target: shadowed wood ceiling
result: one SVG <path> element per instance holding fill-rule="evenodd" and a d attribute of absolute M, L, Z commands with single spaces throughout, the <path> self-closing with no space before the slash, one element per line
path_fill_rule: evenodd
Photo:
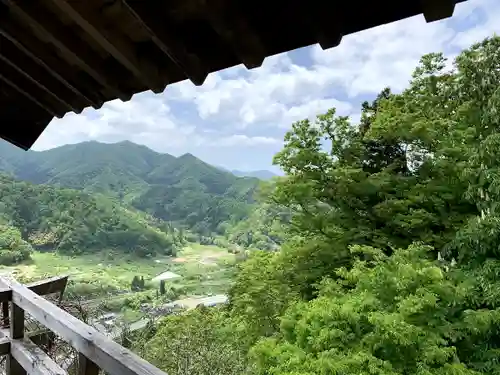
<path fill-rule="evenodd" d="M 241 64 L 250 69 L 259 67 L 266 57 L 317 43 L 324 49 L 338 46 L 343 36 L 376 26 L 420 14 L 429 22 L 452 16 L 456 4 L 465 0 L 406 0 L 402 1 L 266 0 L 243 1 L 218 0 L 0 0 L 0 137 L 28 150 L 54 117 L 62 118 L 68 112 L 80 113 L 86 107 L 100 108 L 105 102 L 118 98 L 127 102 L 134 94 L 148 90 L 161 94 L 169 84 L 188 79 L 201 86 L 209 73 Z"/>

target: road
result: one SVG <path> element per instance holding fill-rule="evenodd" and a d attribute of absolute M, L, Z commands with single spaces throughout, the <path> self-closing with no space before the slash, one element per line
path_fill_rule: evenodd
<path fill-rule="evenodd" d="M 195 298 L 190 298 L 178 300 L 171 302 L 162 306 L 165 308 L 173 308 L 177 306 L 190 310 L 195 308 L 199 305 L 202 304 L 206 306 L 213 306 L 218 304 L 222 304 L 227 302 L 228 298 L 226 295 L 216 295 L 212 296 L 208 296 Z M 114 339 L 119 336 L 122 330 L 122 327 L 116 327 L 110 332 L 101 324 L 95 321 L 94 325 L 100 332 L 105 334 Z M 144 318 L 130 324 L 128 330 L 132 332 L 138 330 L 143 329 L 147 325 L 151 318 Z"/>
<path fill-rule="evenodd" d="M 179 300 L 163 305 L 164 308 L 171 307 L 180 306 L 188 310 L 194 309 L 198 305 L 202 304 L 206 306 L 213 306 L 219 304 L 226 303 L 229 298 L 225 295 L 215 295 L 213 296 L 209 296 L 194 298 L 190 298 Z M 122 333 L 122 327 L 116 327 L 110 332 L 101 324 L 97 320 L 90 324 L 95 327 L 99 331 L 114 340 Z M 142 329 L 147 325 L 151 318 L 144 318 L 129 324 L 128 330 L 132 332 Z M 65 370 L 69 370 L 74 364 L 75 357 L 71 356 L 63 360 L 62 366 Z"/>

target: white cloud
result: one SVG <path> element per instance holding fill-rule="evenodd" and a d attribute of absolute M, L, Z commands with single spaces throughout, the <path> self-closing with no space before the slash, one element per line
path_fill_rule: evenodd
<path fill-rule="evenodd" d="M 479 1 L 467 1 L 457 10 L 457 17 L 460 17 L 463 21 L 475 22 L 474 26 L 458 33 L 456 35 L 452 42 L 456 46 L 462 48 L 466 48 L 474 43 L 492 35 L 492 34 L 500 32 L 500 25 L 499 21 L 500 17 L 500 2 L 496 0 L 489 0 Z M 483 17 L 483 22 L 477 22 Z"/>
<path fill-rule="evenodd" d="M 81 115 L 70 114 L 59 120 L 54 120 L 36 144 L 35 149 L 44 149 L 63 144 L 92 139 L 110 142 L 126 139 L 147 145 L 159 151 L 175 153 L 199 152 L 207 157 L 212 164 L 231 166 L 242 165 L 248 157 L 256 168 L 266 168 L 270 163 L 272 154 L 281 147 L 283 135 L 293 122 L 305 118 L 312 118 L 332 107 L 336 107 L 340 115 L 350 115 L 354 120 L 359 119 L 360 101 L 372 97 L 387 85 L 397 92 L 406 86 L 419 59 L 424 53 L 444 51 L 447 56 L 453 57 L 463 48 L 500 30 L 500 0 L 469 0 L 457 6 L 453 19 L 426 24 L 424 17 L 420 16 L 346 36 L 338 47 L 324 51 L 318 46 L 307 47 L 291 54 L 283 54 L 267 58 L 261 67 L 248 71 L 242 66 L 211 74 L 200 88 L 187 81 L 170 86 L 161 94 L 144 93 L 135 96 L 127 103 L 116 101 L 106 104 L 99 111 L 87 110 Z M 252 156 L 239 151 L 241 147 L 252 147 Z"/>
<path fill-rule="evenodd" d="M 211 144 L 213 146 L 222 147 L 245 146 L 273 145 L 279 145 L 283 144 L 283 140 L 270 137 L 258 136 L 249 136 L 241 134 L 235 134 L 230 136 L 220 138 L 212 141 Z"/>
<path fill-rule="evenodd" d="M 143 93 L 133 97 L 129 102 L 123 102 L 116 100 L 104 104 L 100 110 L 87 109 L 80 115 L 70 113 L 61 119 L 54 119 L 38 140 L 33 148 L 37 150 L 47 149 L 67 143 L 73 143 L 85 140 L 98 140 L 106 142 L 115 142 L 129 139 L 135 142 L 148 144 L 153 141 L 152 148 L 160 141 L 167 146 L 177 147 L 188 142 L 187 138 L 195 131 L 193 126 L 178 127 L 168 105 L 160 96 L 155 96 L 148 93 Z"/>

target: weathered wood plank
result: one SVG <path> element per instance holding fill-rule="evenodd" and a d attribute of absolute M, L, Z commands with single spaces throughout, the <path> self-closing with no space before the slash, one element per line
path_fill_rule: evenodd
<path fill-rule="evenodd" d="M 6 355 L 10 353 L 10 349 L 11 345 L 10 344 L 10 340 L 7 338 L 1 338 L 0 341 L 0 355 Z"/>
<path fill-rule="evenodd" d="M 10 307 L 10 337 L 13 339 L 24 339 L 24 323 L 25 317 L 24 310 L 20 306 L 13 302 L 11 302 Z M 8 356 L 7 365 L 7 375 L 25 375 L 27 371 L 13 354 L 12 351 L 12 341 L 11 344 L 11 350 Z"/>
<path fill-rule="evenodd" d="M 68 280 L 68 276 L 67 275 L 63 276 L 57 276 L 35 282 L 30 283 L 26 285 L 32 291 L 39 295 L 45 295 L 53 293 L 59 292 L 63 293 L 67 285 Z"/>
<path fill-rule="evenodd" d="M 11 300 L 11 294 L 12 296 L 11 290 L 6 288 L 2 288 L 1 290 L 0 288 L 0 301 L 2 302 L 6 302 Z M 7 305 L 8 307 L 8 304 Z"/>
<path fill-rule="evenodd" d="M 157 16 L 164 11 L 163 2 L 152 2 L 148 4 L 144 2 L 130 1 L 123 1 L 123 4 L 130 13 L 136 18 L 151 37 L 152 40 L 164 54 L 168 56 L 175 64 L 194 84 L 198 86 L 202 85 L 209 73 L 207 68 L 195 53 L 190 53 L 180 41 L 176 37 L 177 34 L 168 23 L 163 22 Z"/>
<path fill-rule="evenodd" d="M 25 333 L 25 337 L 29 338 L 32 341 L 39 347 L 43 346 L 47 346 L 54 342 L 55 336 L 55 334 L 49 330 L 45 329 Z"/>
<path fill-rule="evenodd" d="M 11 314 L 10 334 L 11 338 L 15 339 L 19 339 L 24 337 L 24 327 L 25 317 L 24 310 L 19 306 L 15 303 L 11 303 L 10 308 Z"/>
<path fill-rule="evenodd" d="M 130 96 L 125 95 L 118 86 L 117 77 L 114 77 L 115 80 L 109 79 L 113 72 L 108 71 L 103 68 L 103 62 L 90 46 L 84 43 L 74 34 L 66 32 L 63 26 L 57 17 L 44 8 L 36 5 L 36 2 L 21 2 L 10 0 L 0 0 L 4 4 L 9 7 L 9 9 L 16 18 L 18 20 L 32 29 L 39 39 L 48 41 L 54 45 L 61 53 L 64 59 L 69 63 L 77 66 L 86 72 L 97 82 L 119 98 L 125 101 L 130 99 Z"/>
<path fill-rule="evenodd" d="M 22 308 L 41 323 L 68 342 L 77 350 L 95 363 L 106 372 L 113 375 L 164 375 L 166 374 L 125 348 L 114 342 L 99 332 L 35 293 L 16 281 L 3 279 L 2 282 L 12 289 L 12 302 Z"/>
<path fill-rule="evenodd" d="M 3 303 L 2 301 L 2 326 L 4 327 L 8 327 L 9 323 L 9 303 L 8 301 L 4 301 Z M 11 294 L 12 296 L 10 289 L 9 290 L 9 301 L 11 298 Z"/>
<path fill-rule="evenodd" d="M 45 295 L 59 292 L 63 293 L 67 285 L 68 280 L 68 276 L 66 275 L 64 276 L 57 276 L 49 278 L 26 284 L 26 287 L 34 292 L 39 295 Z M 0 302 L 11 301 L 12 292 L 6 285 L 3 281 L 5 278 L 0 278 Z"/>
<path fill-rule="evenodd" d="M 78 370 L 77 374 L 80 375 L 98 375 L 100 370 L 98 366 L 92 361 L 85 356 L 83 354 L 79 353 L 78 364 Z"/>
<path fill-rule="evenodd" d="M 161 93 L 165 88 L 160 79 L 155 66 L 140 58 L 136 53 L 134 45 L 124 37 L 118 33 L 111 30 L 101 21 L 98 13 L 90 11 L 91 7 L 86 6 L 82 1 L 81 5 L 77 2 L 70 4 L 65 0 L 49 0 L 53 5 L 68 16 L 86 32 L 100 46 L 107 51 L 121 64 L 143 83 L 157 93 Z"/>
<path fill-rule="evenodd" d="M 26 375 L 27 373 L 26 371 L 18 361 L 13 357 L 11 353 L 7 356 L 6 369 L 6 374 L 9 375 Z"/>
<path fill-rule="evenodd" d="M 67 375 L 67 372 L 65 371 L 59 366 L 41 349 L 38 346 L 28 339 L 23 339 L 19 340 L 12 340 L 10 345 L 11 355 L 30 375 Z"/>

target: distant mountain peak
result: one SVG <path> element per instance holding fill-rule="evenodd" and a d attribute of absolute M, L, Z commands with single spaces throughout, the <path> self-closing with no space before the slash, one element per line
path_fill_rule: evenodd
<path fill-rule="evenodd" d="M 190 153 L 186 153 L 180 156 L 179 155 L 179 159 L 198 159 L 197 157 Z"/>
<path fill-rule="evenodd" d="M 239 177 L 252 177 L 257 178 L 263 180 L 267 180 L 272 178 L 278 176 L 278 175 L 268 170 L 243 171 L 239 170 L 233 170 L 230 172 Z"/>

